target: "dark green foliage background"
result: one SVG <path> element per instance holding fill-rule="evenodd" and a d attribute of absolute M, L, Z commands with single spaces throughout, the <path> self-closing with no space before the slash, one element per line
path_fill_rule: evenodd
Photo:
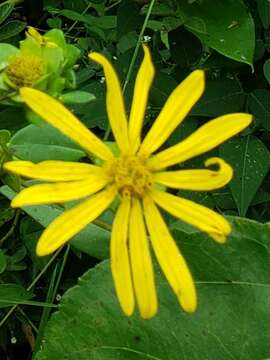
<path fill-rule="evenodd" d="M 35 244 L 43 228 L 65 209 L 60 205 L 27 207 L 20 212 L 10 209 L 9 201 L 15 194 L 17 180 L 2 173 L 0 224 L 0 359 L 19 359 L 54 360 L 101 360 L 118 359 L 187 360 L 216 359 L 267 360 L 270 356 L 270 254 L 270 188 L 270 4 L 268 0 L 155 0 L 148 22 L 144 23 L 151 2 L 147 0 L 30 0 L 18 2 L 6 1 L 0 3 L 0 41 L 18 46 L 27 25 L 35 26 L 43 33 L 52 27 L 62 29 L 68 42 L 78 47 L 82 53 L 76 68 L 77 90 L 92 93 L 91 101 L 82 103 L 80 97 L 87 93 L 65 94 L 61 97 L 80 119 L 100 137 L 113 140 L 109 133 L 105 102 L 106 87 L 101 69 L 87 58 L 87 53 L 92 50 L 104 53 L 116 67 L 123 87 L 128 112 L 130 107 L 135 77 L 142 58 L 140 39 L 149 43 L 157 73 L 151 91 L 145 121 L 144 133 L 148 130 L 172 90 L 195 68 L 205 69 L 207 82 L 205 93 L 186 119 L 164 146 L 179 142 L 208 120 L 230 112 L 250 112 L 254 119 L 251 127 L 210 153 L 181 164 L 180 168 L 200 168 L 207 157 L 219 155 L 234 167 L 234 178 L 225 188 L 212 192 L 196 192 L 180 191 L 179 195 L 194 200 L 228 216 L 233 226 L 233 232 L 225 246 L 216 245 L 208 238 L 187 225 L 168 217 L 170 227 L 193 272 L 199 295 L 199 311 L 193 315 L 183 314 L 161 275 L 156 275 L 160 297 L 160 311 L 158 316 L 149 321 L 143 321 L 136 315 L 129 320 L 120 313 L 108 266 L 110 229 L 114 211 L 108 211 L 95 224 L 91 224 L 71 241 L 71 246 L 51 257 L 37 258 L 35 254 Z M 85 160 L 85 153 L 71 141 L 49 126 L 39 127 L 26 121 L 24 107 L 0 105 L 0 130 L 8 130 L 12 138 L 7 140 L 7 132 L 0 131 L 0 145 L 8 143 L 13 157 L 37 162 L 48 159 L 76 161 Z M 63 297 L 58 310 L 49 322 L 53 307 L 57 307 L 59 294 Z M 34 337 L 36 341 L 35 347 L 31 341 Z M 74 287 L 81 275 L 79 285 Z"/>

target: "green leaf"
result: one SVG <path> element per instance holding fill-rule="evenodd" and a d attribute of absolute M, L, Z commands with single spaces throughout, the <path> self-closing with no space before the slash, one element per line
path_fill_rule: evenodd
<path fill-rule="evenodd" d="M 253 19 L 242 0 L 218 0 L 214 1 L 210 0 L 202 0 L 194 2 L 190 4 L 185 0 L 178 0 L 178 13 L 180 17 L 184 22 L 187 29 L 194 33 L 200 40 L 208 46 L 214 49 L 223 55 L 235 60 L 248 64 L 252 67 L 253 57 L 255 45 L 255 32 Z"/>
<path fill-rule="evenodd" d="M 106 130 L 108 122 L 107 118 L 105 93 L 105 89 L 104 84 L 97 81 L 94 81 L 89 84 L 83 87 L 82 90 L 88 92 L 92 94 L 96 97 L 96 100 L 87 103 L 81 104 L 75 104 L 72 106 L 81 121 L 82 120 L 90 129 L 96 126 L 101 129 Z"/>
<path fill-rule="evenodd" d="M 0 24 L 5 21 L 12 11 L 15 3 L 13 3 L 10 1 L 6 1 L 0 4 Z"/>
<path fill-rule="evenodd" d="M 199 101 L 194 107 L 191 112 L 192 115 L 207 116 L 211 117 L 223 115 L 230 112 L 236 112 L 243 111 L 243 107 L 245 99 L 245 94 L 240 83 L 236 80 L 232 80 L 223 78 L 216 80 L 207 80 L 205 92 L 202 97 Z"/>
<path fill-rule="evenodd" d="M 257 6 L 259 14 L 260 17 L 264 27 L 266 29 L 269 27 L 270 23 L 270 4 L 268 0 L 257 0 Z"/>
<path fill-rule="evenodd" d="M 221 157 L 225 159 L 234 169 L 234 176 L 232 180 L 229 184 L 231 190 L 239 212 L 240 216 L 245 216 L 248 208 L 252 200 L 270 167 L 270 153 L 263 143 L 258 138 L 251 136 L 241 137 L 234 138 L 220 146 L 220 151 Z"/>
<path fill-rule="evenodd" d="M 22 303 L 32 297 L 32 293 L 28 291 L 21 286 L 16 284 L 0 284 L 0 308 L 8 307 L 12 305 L 14 305 L 14 303 Z"/>
<path fill-rule="evenodd" d="M 0 29 L 0 41 L 3 41 L 12 37 L 18 34 L 25 29 L 26 25 L 26 23 L 22 21 L 16 20 L 12 20 L 7 23 L 3 25 Z"/>
<path fill-rule="evenodd" d="M 10 44 L 1 43 L 0 46 L 0 64 L 3 63 L 5 63 L 0 67 L 8 65 L 7 64 L 7 61 L 10 56 L 13 56 L 18 54 L 19 53 L 19 49 L 14 46 Z"/>
<path fill-rule="evenodd" d="M 11 135 L 9 131 L 4 129 L 2 130 L 0 130 L 0 145 L 5 145 L 9 142 Z"/>
<path fill-rule="evenodd" d="M 73 103 L 82 104 L 87 103 L 91 101 L 96 100 L 96 98 L 94 94 L 84 91 L 71 91 L 73 92 L 66 93 L 60 96 L 59 100 L 65 103 Z"/>
<path fill-rule="evenodd" d="M 257 125 L 262 125 L 265 129 L 270 130 L 270 93 L 268 90 L 260 89 L 256 89 L 249 94 L 248 97 L 247 106 L 248 104 L 248 110 L 254 117 Z"/>
<path fill-rule="evenodd" d="M 202 54 L 202 45 L 198 38 L 191 33 L 183 27 L 180 27 L 175 30 L 169 33 L 169 40 L 172 58 L 176 63 L 182 67 L 190 67 L 197 62 Z"/>
<path fill-rule="evenodd" d="M 270 84 L 270 59 L 269 59 L 264 63 L 263 68 L 264 75 L 269 84 Z M 270 7 L 270 2 L 269 5 Z M 270 16 L 269 17 L 270 19 Z"/>
<path fill-rule="evenodd" d="M 85 153 L 74 143 L 56 129 L 48 125 L 45 125 L 41 127 L 34 125 L 29 125 L 18 131 L 12 138 L 10 142 L 10 149 L 15 156 L 21 159 L 36 162 L 47 160 L 54 160 L 75 161 L 85 156 Z"/>
<path fill-rule="evenodd" d="M 0 274 L 4 272 L 6 268 L 7 264 L 6 257 L 3 252 L 4 251 L 0 250 Z"/>
<path fill-rule="evenodd" d="M 109 254 L 109 241 L 111 233 L 106 227 L 98 226 L 94 224 L 89 224 L 86 228 L 73 238 L 70 244 L 77 249 L 86 253 L 99 259 L 104 259 L 108 258 Z M 24 211 L 36 221 L 44 227 L 46 227 L 57 217 L 63 213 L 64 209 L 59 206 L 53 205 L 40 205 L 36 206 L 28 206 L 23 208 Z M 14 191 L 7 186 L 3 186 L 0 188 L 0 192 L 5 196 L 11 200 L 16 194 Z"/>
<path fill-rule="evenodd" d="M 118 40 L 120 40 L 122 36 L 123 36 L 138 29 L 142 26 L 143 20 L 142 16 L 140 14 L 140 10 L 138 5 L 134 2 L 122 2 L 122 4 L 118 7 L 117 14 L 117 34 Z"/>
<path fill-rule="evenodd" d="M 150 102 L 154 105 L 160 107 L 162 107 L 165 102 L 170 94 L 174 88 L 178 85 L 176 81 L 173 77 L 161 72 L 160 72 L 156 74 L 151 90 L 150 97 Z"/>
<path fill-rule="evenodd" d="M 196 359 L 211 360 L 245 359 L 260 360 L 269 358 L 270 354 L 269 344 L 270 336 L 268 329 L 270 318 L 270 301 L 269 268 L 270 264 L 269 247 L 270 226 L 243 219 L 233 219 L 234 231 L 227 244 L 221 246 L 197 232 L 189 234 L 179 230 L 175 235 L 192 270 L 197 284 L 199 306 L 197 312 L 191 315 L 182 311 L 163 277 L 157 274 L 156 279 L 159 296 L 159 314 L 151 320 L 142 320 L 136 315 L 129 318 L 122 314 L 115 294 L 108 261 L 104 262 L 88 272 L 79 280 L 79 284 L 67 292 L 62 299 L 59 312 L 53 315 L 47 329 L 42 349 L 38 354 L 36 360 L 57 360 L 63 358 L 70 360 L 168 360 Z"/>

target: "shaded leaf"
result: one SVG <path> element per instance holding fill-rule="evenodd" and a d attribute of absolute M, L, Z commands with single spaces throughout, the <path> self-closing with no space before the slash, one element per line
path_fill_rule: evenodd
<path fill-rule="evenodd" d="M 9 284 L 5 283 L 7 284 L 0 284 L 0 308 L 8 307 L 9 306 L 14 305 L 14 301 L 16 303 L 21 303 L 31 298 L 32 297 L 32 293 L 28 291 L 21 286 L 16 284 Z"/>
<path fill-rule="evenodd" d="M 217 0 L 213 2 L 212 0 L 203 0 L 194 2 L 191 4 L 185 0 L 180 0 L 178 3 L 178 14 L 184 22 L 186 27 L 202 40 L 202 42 L 227 57 L 248 64 L 252 66 L 255 43 L 255 32 L 253 19 L 243 1 L 241 0 Z"/>
<path fill-rule="evenodd" d="M 225 114 L 231 112 L 236 112 L 243 111 L 243 106 L 245 99 L 245 94 L 240 83 L 236 80 L 224 79 L 213 80 L 207 79 L 206 88 L 204 93 L 202 97 L 199 101 L 194 107 L 191 112 L 192 115 L 209 116 L 217 116 Z"/>
<path fill-rule="evenodd" d="M 26 23 L 22 21 L 16 20 L 12 20 L 4 24 L 0 29 L 0 41 L 3 41 L 12 37 L 18 34 L 25 29 L 26 25 Z"/>
<path fill-rule="evenodd" d="M 248 110 L 254 117 L 257 124 L 263 126 L 265 129 L 270 130 L 270 93 L 268 90 L 260 89 L 256 89 L 248 95 Z"/>
<path fill-rule="evenodd" d="M 270 153 L 263 143 L 258 138 L 246 136 L 248 137 L 238 137 L 230 140 L 220 146 L 220 151 L 221 157 L 225 159 L 234 169 L 234 176 L 229 184 L 232 194 L 237 206 L 240 216 L 245 216 L 248 208 L 252 200 L 270 167 Z"/>

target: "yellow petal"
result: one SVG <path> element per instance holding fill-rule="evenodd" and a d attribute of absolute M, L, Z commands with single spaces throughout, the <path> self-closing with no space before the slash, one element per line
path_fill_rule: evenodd
<path fill-rule="evenodd" d="M 19 175 L 30 178 L 48 181 L 68 181 L 81 180 L 89 176 L 94 175 L 98 175 L 102 176 L 104 172 L 102 168 L 91 164 L 74 162 L 56 161 L 43 161 L 37 164 L 29 161 L 12 161 L 4 163 L 4 169 Z"/>
<path fill-rule="evenodd" d="M 146 45 L 143 45 L 144 54 L 144 58 L 137 75 L 134 90 L 134 92 L 131 110 L 129 121 L 129 135 L 132 153 L 136 152 L 140 144 L 141 129 L 143 125 L 143 123 L 148 97 L 149 91 L 153 80 L 154 74 L 154 67 L 152 62 L 151 55 L 149 49 Z"/>
<path fill-rule="evenodd" d="M 78 144 L 89 153 L 93 154 L 102 159 L 105 160 L 112 158 L 112 154 L 108 147 L 97 137 L 83 124 L 65 107 L 60 102 L 48 95 L 35 89 L 29 88 L 20 88 L 20 94 L 28 106 L 48 123 L 59 130 Z"/>
<path fill-rule="evenodd" d="M 157 154 L 150 158 L 147 164 L 153 170 L 158 170 L 187 160 L 211 150 L 231 137 L 242 131 L 244 129 L 252 122 L 252 116 L 244 113 L 234 113 L 219 117 L 206 123 L 183 141 Z"/>
<path fill-rule="evenodd" d="M 34 27 L 30 26 L 28 26 L 27 29 L 26 34 L 25 32 L 26 36 L 27 37 L 31 37 L 36 40 L 39 44 L 42 44 L 43 42 L 43 37 Z"/>
<path fill-rule="evenodd" d="M 233 169 L 224 160 L 214 157 L 216 158 L 210 158 L 204 162 L 206 167 L 215 165 L 219 166 L 217 170 L 209 170 L 205 169 L 191 170 L 167 171 L 156 173 L 154 175 L 154 181 L 167 187 L 179 189 L 201 191 L 207 191 L 217 189 L 224 186 L 232 179 L 233 173 Z"/>
<path fill-rule="evenodd" d="M 83 180 L 76 181 L 70 182 L 61 182 L 50 184 L 42 184 L 34 185 L 21 191 L 12 201 L 11 204 L 12 207 L 20 207 L 41 204 L 47 204 L 60 203 L 74 200 L 79 199 L 83 197 L 91 195 L 96 192 L 102 189 L 108 183 L 108 179 L 105 177 L 94 176 L 90 176 Z"/>
<path fill-rule="evenodd" d="M 50 254 L 63 245 L 75 235 L 78 233 L 101 214 L 104 210 L 110 206 L 116 195 L 116 190 L 111 187 L 96 194 L 89 199 L 70 209 L 65 211 L 51 223 L 49 225 L 42 234 L 37 245 L 36 252 L 38 256 L 42 256 Z"/>
<path fill-rule="evenodd" d="M 205 207 L 201 205 L 197 204 L 192 201 L 182 198 L 160 191 L 155 191 L 155 190 L 151 192 L 151 196 L 158 205 L 169 213 L 185 222 L 190 224 L 204 232 L 208 233 L 213 239 L 219 243 L 225 243 L 227 235 L 231 232 L 231 227 L 225 218 L 212 210 Z"/>
<path fill-rule="evenodd" d="M 121 151 L 125 153 L 129 151 L 128 128 L 125 108 L 124 101 L 118 77 L 114 69 L 109 61 L 101 54 L 95 52 L 89 53 L 89 58 L 102 66 L 105 74 L 107 88 L 106 97 L 107 112 L 111 127 L 116 141 Z"/>
<path fill-rule="evenodd" d="M 154 280 L 154 276 L 152 263 L 150 255 L 148 240 L 147 238 L 140 201 L 135 197 L 132 202 L 129 229 L 129 243 L 130 257 L 132 269 L 134 287 L 136 298 L 141 316 L 146 319 L 150 318 L 156 314 L 158 305 L 157 304 L 157 298 Z"/>
<path fill-rule="evenodd" d="M 130 209 L 130 198 L 123 198 L 115 216 L 113 224 L 111 240 L 111 268 L 115 286 L 116 291 L 119 302 L 125 314 L 129 316 L 133 313 L 135 304 L 134 293 L 133 289 L 131 269 L 130 265 L 127 241 L 128 241 L 128 229 Z"/>
<path fill-rule="evenodd" d="M 171 94 L 166 102 L 157 118 L 142 143 L 139 153 L 145 156 L 148 156 L 160 147 L 168 138 L 175 129 L 184 119 L 191 109 L 201 96 L 204 90 L 204 72 L 201 70 L 195 70 L 179 85 L 176 88 Z"/>
<path fill-rule="evenodd" d="M 159 211 L 150 197 L 145 197 L 143 203 L 146 222 L 152 245 L 157 259 L 168 281 L 176 295 L 180 304 L 186 312 L 195 312 L 197 304 L 196 289 L 192 277 L 185 260 L 178 249 Z"/>

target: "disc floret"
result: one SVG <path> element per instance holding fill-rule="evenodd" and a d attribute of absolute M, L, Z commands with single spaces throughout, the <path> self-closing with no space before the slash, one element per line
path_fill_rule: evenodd
<path fill-rule="evenodd" d="M 45 63 L 40 57 L 33 55 L 19 55 L 11 58 L 7 68 L 6 73 L 9 79 L 15 86 L 19 88 L 25 86 L 31 87 L 45 74 L 46 68 Z"/>
<path fill-rule="evenodd" d="M 150 190 L 153 184 L 153 180 L 151 172 L 147 168 L 145 163 L 143 159 L 137 156 L 123 155 L 108 161 L 106 165 L 109 176 L 112 182 L 116 187 L 118 191 L 121 196 L 126 197 L 135 196 L 140 198 L 144 196 L 146 192 Z"/>

